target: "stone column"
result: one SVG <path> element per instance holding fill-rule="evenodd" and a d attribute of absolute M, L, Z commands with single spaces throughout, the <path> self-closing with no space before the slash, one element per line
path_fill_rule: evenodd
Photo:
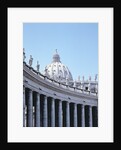
<path fill-rule="evenodd" d="M 66 102 L 66 127 L 70 127 L 70 108 L 69 110 L 70 106 L 69 108 L 69 102 Z"/>
<path fill-rule="evenodd" d="M 53 97 L 51 100 L 51 127 L 55 127 L 55 101 Z"/>
<path fill-rule="evenodd" d="M 82 103 L 81 108 L 81 120 L 82 118 L 81 122 L 82 122 L 81 126 L 84 127 L 85 127 L 85 107 Z"/>
<path fill-rule="evenodd" d="M 23 86 L 23 127 L 25 127 L 25 86 Z"/>
<path fill-rule="evenodd" d="M 35 114 L 36 116 L 35 111 L 35 106 L 33 106 L 33 127 L 35 127 Z"/>
<path fill-rule="evenodd" d="M 32 90 L 29 89 L 28 92 L 28 118 L 27 123 L 28 121 L 27 125 L 28 123 L 28 127 L 32 127 L 33 125 L 33 101 L 32 94 Z"/>
<path fill-rule="evenodd" d="M 46 127 L 47 127 L 48 122 L 47 109 L 47 96 L 44 96 L 43 107 L 43 126 Z"/>
<path fill-rule="evenodd" d="M 62 127 L 62 102 L 63 101 L 59 100 L 58 113 L 58 126 L 61 127 Z"/>
<path fill-rule="evenodd" d="M 74 103 L 74 127 L 77 127 L 77 104 Z"/>
<path fill-rule="evenodd" d="M 27 127 L 27 104 L 25 107 L 25 127 Z"/>
<path fill-rule="evenodd" d="M 89 106 L 89 127 L 92 127 L 92 106 Z"/>
<path fill-rule="evenodd" d="M 98 127 L 98 107 L 95 107 L 95 127 Z"/>
<path fill-rule="evenodd" d="M 36 114 L 35 121 L 35 125 L 36 127 L 40 127 L 40 94 L 38 93 L 36 93 L 36 102 L 35 106 L 36 104 L 35 109 L 36 107 L 35 112 L 35 116 Z"/>

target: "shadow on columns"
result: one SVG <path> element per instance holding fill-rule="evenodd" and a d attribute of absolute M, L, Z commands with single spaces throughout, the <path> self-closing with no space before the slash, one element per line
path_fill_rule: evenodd
<path fill-rule="evenodd" d="M 92 109 L 92 114 L 93 118 L 92 116 L 93 123 L 93 127 L 98 127 L 98 115 L 97 106 L 93 106 Z"/>
<path fill-rule="evenodd" d="M 70 127 L 74 127 L 74 104 L 72 103 L 70 103 Z"/>

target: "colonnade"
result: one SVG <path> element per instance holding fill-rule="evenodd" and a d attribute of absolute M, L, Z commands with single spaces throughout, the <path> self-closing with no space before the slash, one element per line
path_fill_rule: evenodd
<path fill-rule="evenodd" d="M 98 125 L 98 113 L 97 106 L 86 105 L 72 102 L 68 100 L 60 99 L 55 99 L 52 97 L 47 96 L 36 92 L 30 89 L 23 87 L 23 126 L 26 127 L 97 127 Z"/>

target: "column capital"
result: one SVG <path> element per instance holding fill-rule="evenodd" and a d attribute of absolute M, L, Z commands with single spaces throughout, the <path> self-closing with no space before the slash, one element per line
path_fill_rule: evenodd
<path fill-rule="evenodd" d="M 36 92 L 36 95 L 39 96 L 40 96 L 40 93 Z"/>
<path fill-rule="evenodd" d="M 81 104 L 82 107 L 85 107 L 85 104 Z"/>
<path fill-rule="evenodd" d="M 51 97 L 51 100 L 55 100 L 55 98 L 53 97 Z"/>
<path fill-rule="evenodd" d="M 43 97 L 47 99 L 48 96 L 47 95 L 43 95 L 45 96 Z"/>
<path fill-rule="evenodd" d="M 25 93 L 25 86 L 23 86 L 23 93 Z"/>
<path fill-rule="evenodd" d="M 34 92 L 30 89 L 28 89 L 28 92 L 30 93 Z"/>
<path fill-rule="evenodd" d="M 63 101 L 59 99 L 59 101 L 58 99 L 59 103 L 62 103 Z"/>

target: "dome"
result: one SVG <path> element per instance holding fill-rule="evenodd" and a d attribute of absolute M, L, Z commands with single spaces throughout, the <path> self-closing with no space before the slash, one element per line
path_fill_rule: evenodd
<path fill-rule="evenodd" d="M 57 53 L 57 49 L 56 52 L 53 56 L 53 60 L 51 64 L 47 65 L 45 68 L 45 75 L 48 76 L 48 77 L 58 81 L 62 83 L 73 82 L 72 74 L 71 73 L 68 68 L 68 67 L 61 63 L 59 54 Z"/>

